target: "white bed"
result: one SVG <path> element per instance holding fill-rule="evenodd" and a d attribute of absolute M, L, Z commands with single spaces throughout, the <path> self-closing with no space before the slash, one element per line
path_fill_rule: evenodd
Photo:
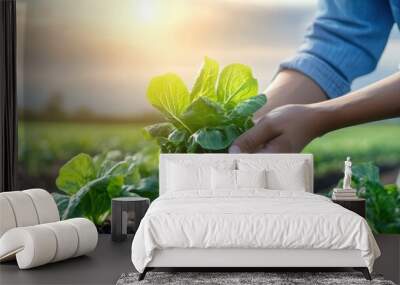
<path fill-rule="evenodd" d="M 375 259 L 381 254 L 366 221 L 358 215 L 331 202 L 328 198 L 313 194 L 313 155 L 300 154 L 162 154 L 160 158 L 160 197 L 154 201 L 142 221 L 134 238 L 132 246 L 132 261 L 137 270 L 142 273 L 139 279 L 143 279 L 147 270 L 157 267 L 296 267 L 352 267 L 360 269 L 368 279 Z M 208 185 L 207 179 L 218 180 L 226 173 L 235 173 L 235 185 L 234 189 L 220 179 L 220 184 L 216 190 L 215 181 Z M 262 169 L 265 173 L 266 184 L 264 188 L 246 187 L 238 188 L 238 184 L 254 186 Z M 199 168 L 196 176 L 190 177 L 190 171 Z M 213 167 L 211 178 L 208 168 Z"/>

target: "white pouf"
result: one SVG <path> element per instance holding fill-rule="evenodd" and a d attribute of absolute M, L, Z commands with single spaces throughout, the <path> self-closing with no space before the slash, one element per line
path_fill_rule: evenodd
<path fill-rule="evenodd" d="M 95 249 L 98 241 L 98 236 L 97 229 L 93 223 L 87 219 L 81 218 L 76 218 L 64 221 L 72 226 L 73 226 L 78 234 L 78 246 L 76 251 L 74 257 L 82 255 Z"/>
<path fill-rule="evenodd" d="M 21 227 L 12 229 L 6 232 L 0 239 L 0 257 L 9 259 L 11 255 L 15 255 L 20 269 L 27 269 L 45 264 L 83 255 L 93 250 L 97 244 L 97 230 L 93 223 L 86 219 L 79 218 L 69 220 L 27 227 Z"/>
<path fill-rule="evenodd" d="M 4 192 L 0 194 L 7 199 L 11 206 L 13 213 L 14 218 L 16 222 L 17 227 L 31 226 L 39 223 L 38 216 L 34 205 L 32 200 L 29 195 L 21 191 L 15 191 L 11 192 Z"/>
<path fill-rule="evenodd" d="M 21 192 L 28 194 L 32 200 L 35 207 L 38 218 L 40 224 L 55 222 L 60 220 L 58 209 L 56 204 L 51 194 L 46 191 L 42 189 L 28 189 Z"/>
<path fill-rule="evenodd" d="M 40 189 L 29 189 L 31 190 L 7 192 L 0 193 L 0 261 L 4 261 L 16 258 L 18 265 L 20 269 L 26 269 L 86 254 L 96 248 L 98 237 L 96 226 L 90 220 L 83 218 L 77 218 L 61 221 L 59 221 L 59 215 L 57 207 L 53 198 L 47 191 Z"/>
<path fill-rule="evenodd" d="M 4 196 L 0 195 L 0 237 L 7 231 L 17 226 L 16 223 L 15 218 L 10 202 Z"/>
<path fill-rule="evenodd" d="M 43 226 L 48 228 L 52 231 L 56 238 L 57 244 L 58 245 L 55 256 L 53 257 L 52 262 L 54 262 L 69 258 L 74 256 L 78 249 L 78 244 L 79 240 L 77 231 L 72 227 L 70 223 L 64 222 L 54 222 L 56 223 L 51 223 L 43 225 Z"/>

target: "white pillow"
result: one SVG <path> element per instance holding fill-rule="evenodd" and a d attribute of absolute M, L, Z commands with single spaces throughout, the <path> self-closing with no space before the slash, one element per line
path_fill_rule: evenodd
<path fill-rule="evenodd" d="M 192 165 L 190 166 L 182 165 L 174 163 L 169 163 L 168 168 L 167 187 L 168 191 L 175 191 L 198 190 L 202 190 L 211 189 L 211 167 L 203 166 L 196 166 Z"/>
<path fill-rule="evenodd" d="M 239 170 L 255 170 L 266 169 L 267 177 L 267 188 L 274 190 L 306 191 L 307 187 L 307 183 L 306 174 L 308 170 L 307 165 L 304 160 L 298 160 L 270 159 L 266 160 L 260 159 L 240 159 L 237 161 Z"/>
<path fill-rule="evenodd" d="M 226 169 L 220 169 L 212 168 L 212 180 L 211 178 L 212 184 L 212 189 L 215 190 L 230 190 L 228 191 L 236 190 L 236 170 Z"/>
<path fill-rule="evenodd" d="M 212 191 L 211 182 L 211 168 L 220 169 L 235 169 L 236 165 L 236 161 L 234 160 L 223 159 L 211 160 L 207 158 L 207 155 L 204 155 L 204 159 L 197 158 L 192 160 L 188 154 L 188 157 L 184 159 L 176 159 L 172 161 L 167 161 L 166 166 L 166 182 L 165 184 L 167 192 L 172 191 L 199 190 L 205 190 Z"/>
<path fill-rule="evenodd" d="M 264 170 L 236 170 L 236 177 L 237 187 L 238 189 L 243 188 L 267 188 L 267 172 L 264 168 Z"/>
<path fill-rule="evenodd" d="M 266 171 L 264 170 L 240 170 L 218 169 L 212 168 L 212 180 L 212 190 L 227 190 L 231 191 L 236 190 L 243 188 L 267 188 Z"/>

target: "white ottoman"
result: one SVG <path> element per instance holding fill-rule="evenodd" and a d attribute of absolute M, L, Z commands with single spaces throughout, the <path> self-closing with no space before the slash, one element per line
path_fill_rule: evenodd
<path fill-rule="evenodd" d="M 47 191 L 40 189 L 29 189 L 31 190 L 8 192 L 0 193 L 0 261 L 4 261 L 16 258 L 18 265 L 20 269 L 27 269 L 45 264 L 83 255 L 95 249 L 98 239 L 98 235 L 96 227 L 90 220 L 83 218 L 76 218 L 59 222 L 59 215 L 58 210 L 53 198 Z"/>

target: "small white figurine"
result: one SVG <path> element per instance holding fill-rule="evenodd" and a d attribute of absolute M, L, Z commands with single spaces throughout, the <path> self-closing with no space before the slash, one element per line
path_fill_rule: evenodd
<path fill-rule="evenodd" d="M 344 190 L 348 189 L 352 189 L 351 187 L 352 167 L 352 163 L 349 156 L 347 158 L 344 164 L 345 164 L 344 174 L 343 187 Z"/>

